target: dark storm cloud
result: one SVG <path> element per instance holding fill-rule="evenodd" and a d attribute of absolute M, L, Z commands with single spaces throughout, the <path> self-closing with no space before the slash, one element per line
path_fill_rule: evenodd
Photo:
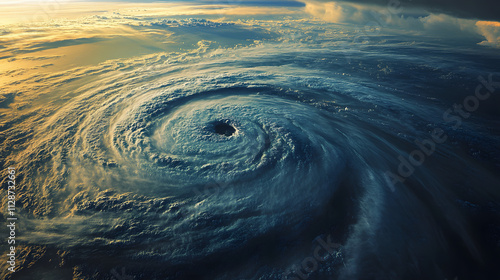
<path fill-rule="evenodd" d="M 500 21 L 500 6 L 498 0 L 399 0 L 402 7 L 413 7 L 422 8 L 430 12 L 437 13 L 444 13 L 463 18 L 490 20 Z M 386 5 L 397 0 L 340 0 L 344 2 L 367 4 Z M 328 0 L 319 0 L 322 2 L 333 2 Z"/>

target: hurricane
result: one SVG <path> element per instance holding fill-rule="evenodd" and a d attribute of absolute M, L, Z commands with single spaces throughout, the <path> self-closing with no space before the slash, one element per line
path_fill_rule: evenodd
<path fill-rule="evenodd" d="M 116 274 L 123 266 L 132 279 L 426 279 L 486 279 L 498 274 L 500 224 L 498 99 L 498 54 L 495 49 L 482 46 L 482 54 L 470 51 L 474 46 L 468 43 L 452 47 L 449 41 L 430 37 L 416 43 L 414 35 L 394 31 L 368 36 L 360 43 L 352 44 L 359 32 L 355 27 L 311 20 L 284 18 L 279 24 L 265 19 L 238 20 L 177 17 L 171 20 L 142 17 L 131 18 L 115 13 L 114 17 L 86 17 L 87 25 L 117 21 L 139 32 L 169 32 L 197 36 L 190 50 L 160 51 L 129 58 L 105 60 L 93 66 L 80 66 L 23 76 L 24 70 L 2 72 L 3 77 L 20 77 L 6 83 L 1 119 L 2 167 L 16 166 L 18 270 L 12 279 L 30 279 L 38 274 L 50 275 L 43 279 L 121 279 Z M 3 206 L 2 217 L 7 221 L 7 208 Z M 237 43 L 220 40 L 237 37 Z"/>

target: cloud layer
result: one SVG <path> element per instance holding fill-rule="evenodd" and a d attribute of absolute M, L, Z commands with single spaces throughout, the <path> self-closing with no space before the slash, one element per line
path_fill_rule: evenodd
<path fill-rule="evenodd" d="M 492 0 L 476 0 L 478 1 L 462 0 L 455 1 L 449 0 L 416 0 L 410 1 L 400 0 L 342 0 L 338 2 L 362 4 L 369 4 L 381 6 L 387 6 L 393 3 L 399 2 L 404 6 L 410 8 L 421 8 L 429 12 L 436 13 L 444 13 L 459 17 L 474 19 L 495 20 L 500 20 L 500 5 L 498 5 L 498 1 Z M 319 0 L 322 2 L 331 2 L 326 0 Z"/>
<path fill-rule="evenodd" d="M 499 33 L 500 35 L 500 23 L 495 21 L 482 21 L 471 19 L 460 18 L 444 13 L 429 13 L 421 9 L 408 7 L 405 3 L 399 2 L 391 2 L 385 6 L 371 6 L 341 2 L 310 1 L 306 3 L 305 11 L 315 17 L 324 21 L 336 23 L 351 24 L 355 25 L 364 32 L 374 34 L 376 29 L 378 33 L 382 28 L 389 29 L 398 30 L 417 35 L 434 36 L 478 43 L 485 46 L 498 47 L 500 44 Z"/>

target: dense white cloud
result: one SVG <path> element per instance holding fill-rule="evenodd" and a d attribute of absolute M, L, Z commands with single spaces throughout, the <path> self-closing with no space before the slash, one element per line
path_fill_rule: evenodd
<path fill-rule="evenodd" d="M 486 40 L 481 42 L 480 44 L 493 46 L 498 47 L 500 47 L 500 24 L 499 22 L 495 22 L 477 21 L 476 25 L 480 33 L 480 34 L 484 36 Z"/>

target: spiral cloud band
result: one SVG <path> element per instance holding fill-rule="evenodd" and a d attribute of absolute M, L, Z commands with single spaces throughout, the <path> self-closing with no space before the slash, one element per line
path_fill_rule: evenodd
<path fill-rule="evenodd" d="M 44 71 L 56 66 L 49 63 L 34 69 L 16 69 L 0 73 L 6 82 L 1 104 L 1 153 L 3 166 L 16 166 L 18 174 L 19 237 L 20 278 L 48 271 L 46 263 L 59 260 L 51 275 L 81 279 L 110 279 L 121 265 L 139 279 L 445 279 L 457 275 L 494 274 L 499 227 L 498 196 L 498 129 L 492 129 L 498 122 L 498 99 L 493 91 L 471 107 L 470 101 L 478 84 L 495 91 L 497 52 L 475 43 L 444 42 L 441 38 L 426 38 L 417 43 L 414 36 L 392 30 L 360 37 L 358 28 L 309 18 L 293 18 L 301 7 L 292 7 L 277 21 L 262 19 L 233 20 L 229 19 L 155 18 L 151 14 L 90 17 L 78 24 L 110 31 L 101 37 L 89 36 L 95 31 L 80 30 L 87 38 L 73 38 L 69 28 L 66 40 L 50 34 L 45 45 L 37 41 L 24 48 L 27 56 L 8 58 L 12 66 L 30 62 L 66 60 L 68 65 L 84 65 Z M 29 53 L 89 45 L 98 49 L 118 45 L 125 41 L 144 54 L 101 61 L 85 64 L 92 57 L 74 58 L 48 53 L 33 59 Z M 483 48 L 490 61 L 470 52 L 470 48 Z M 431 141 L 436 130 L 443 141 Z M 143 36 L 139 43 L 128 39 Z M 465 262 L 463 271 L 454 271 Z"/>

